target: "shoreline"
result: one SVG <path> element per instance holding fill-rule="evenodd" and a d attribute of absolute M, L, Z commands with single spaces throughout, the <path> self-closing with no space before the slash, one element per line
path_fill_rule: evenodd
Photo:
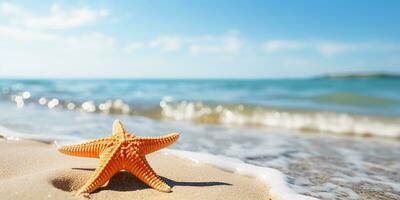
<path fill-rule="evenodd" d="M 245 181 L 253 183 L 256 187 L 260 188 L 260 184 L 264 194 L 263 200 L 265 196 L 269 200 L 287 200 L 291 199 L 302 200 L 315 200 L 316 198 L 299 194 L 298 194 L 288 187 L 285 175 L 276 169 L 261 167 L 245 163 L 240 160 L 222 156 L 217 156 L 204 153 L 200 153 L 180 150 L 164 149 L 150 156 L 150 161 L 156 156 L 155 160 L 159 159 L 163 157 L 175 159 L 177 163 L 185 163 L 199 169 L 207 168 L 212 169 L 221 173 L 225 173 L 232 177 L 240 179 L 249 179 L 252 181 Z M 19 136 L 12 136 L 0 135 L 0 145 L 4 145 L 4 143 L 14 143 L 14 145 L 22 145 L 22 148 L 28 148 L 25 144 L 29 145 L 33 144 L 44 147 L 48 153 L 55 145 L 59 145 L 55 141 L 53 142 L 47 138 L 42 139 L 38 137 L 26 139 Z M 59 172 L 58 175 L 61 179 L 55 179 L 51 181 L 53 186 L 64 191 L 76 190 L 80 187 L 75 186 L 71 186 L 70 180 L 71 182 L 70 172 L 67 172 L 65 168 L 63 172 Z M 93 169 L 97 163 L 96 159 L 85 159 L 73 157 L 67 157 L 69 159 L 75 159 L 80 160 L 86 165 L 91 165 Z M 3 178 L 0 173 L 0 185 Z M 66 157 L 61 154 L 56 157 Z M 67 177 L 69 181 L 65 181 L 65 177 Z M 83 184 L 81 178 L 79 184 Z M 56 147 L 54 151 L 57 155 Z M 237 194 L 243 194 L 243 191 Z M 0 164 L 0 170 L 2 167 Z"/>
<path fill-rule="evenodd" d="M 378 198 L 391 200 L 398 197 L 400 189 L 398 183 L 398 164 L 397 160 L 400 150 L 397 142 L 376 138 L 352 138 L 334 135 L 313 135 L 278 132 L 264 134 L 252 129 L 217 129 L 218 133 L 211 135 L 202 131 L 200 136 L 190 130 L 200 128 L 190 126 L 188 130 L 182 128 L 182 132 L 194 135 L 187 135 L 173 147 L 181 150 L 176 151 L 189 163 L 198 163 L 210 165 L 226 171 L 248 176 L 244 172 L 257 172 L 241 168 L 235 165 L 244 162 L 270 169 L 275 168 L 284 174 L 277 181 L 268 176 L 267 184 L 272 199 L 283 199 L 284 193 L 280 192 L 273 192 L 278 190 L 274 189 L 279 181 L 284 183 L 285 188 L 289 187 L 298 194 L 315 197 L 320 199 L 345 198 L 353 198 L 374 199 Z M 13 127 L 0 129 L 0 133 L 6 139 L 23 141 L 28 138 L 44 143 L 50 144 L 56 141 L 62 144 L 78 143 L 84 141 L 82 137 L 60 134 L 45 134 L 50 132 L 43 131 L 43 135 L 32 135 L 29 130 L 23 132 Z M 142 133 L 160 124 L 141 120 L 137 122 L 131 119 L 132 124 L 130 126 Z M 197 144 L 204 136 L 217 142 L 204 144 L 211 149 L 198 148 L 202 145 Z M 222 137 L 230 142 L 229 144 L 241 144 L 241 146 L 219 146 L 218 140 Z M 208 152 L 203 161 L 201 154 L 194 152 Z M 223 159 L 223 162 L 215 163 L 211 158 Z M 160 153 L 172 153 L 177 150 L 160 151 Z M 249 149 L 248 145 L 255 145 L 254 149 Z M 234 161 L 234 165 L 230 166 L 229 161 Z M 166 132 L 161 129 L 153 132 Z M 196 137 L 200 140 L 190 140 Z M 299 198 L 285 198 L 289 199 L 301 199 Z M 100 124 L 106 124 L 106 120 Z M 226 165 L 219 166 L 221 163 Z"/>
<path fill-rule="evenodd" d="M 247 164 L 240 160 L 223 156 L 210 155 L 210 154 L 178 150 L 169 149 L 165 149 L 160 151 L 166 155 L 172 155 L 177 156 L 180 158 L 189 160 L 195 163 L 200 165 L 205 164 L 210 165 L 217 168 L 227 172 L 239 175 L 251 177 L 265 184 L 265 186 L 269 188 L 269 198 L 275 200 L 317 200 L 317 198 L 312 197 L 299 194 L 287 186 L 286 177 L 283 173 L 278 170 L 271 168 L 255 166 L 256 165 Z"/>

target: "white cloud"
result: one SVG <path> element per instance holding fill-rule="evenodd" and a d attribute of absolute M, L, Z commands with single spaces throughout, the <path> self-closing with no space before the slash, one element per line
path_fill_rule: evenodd
<path fill-rule="evenodd" d="M 225 45 L 224 50 L 228 52 L 236 52 L 240 50 L 242 46 L 242 42 L 239 38 L 235 37 L 228 37 L 225 41 Z"/>
<path fill-rule="evenodd" d="M 0 4 L 0 13 L 1 13 L 7 16 L 19 16 L 27 14 L 22 9 L 15 5 L 10 3 L 4 2 Z"/>
<path fill-rule="evenodd" d="M 190 36 L 179 37 L 175 36 L 162 36 L 151 39 L 148 43 L 148 47 L 160 49 L 161 52 L 167 52 L 176 51 L 182 49 L 186 51 L 191 55 L 207 54 L 211 54 L 216 53 L 216 54 L 227 53 L 235 53 L 240 51 L 243 45 L 242 41 L 237 35 L 239 34 L 236 32 L 229 32 L 229 34 L 219 35 L 212 35 Z"/>
<path fill-rule="evenodd" d="M 114 39 L 101 33 L 97 32 L 82 33 L 71 36 L 67 36 L 60 33 L 51 32 L 47 29 L 64 29 L 82 26 L 94 22 L 99 18 L 108 15 L 108 11 L 104 9 L 95 10 L 84 8 L 75 8 L 67 10 L 62 9 L 57 3 L 50 7 L 50 14 L 48 15 L 38 16 L 31 13 L 14 4 L 8 3 L 0 3 L 0 14 L 7 16 L 8 21 L 8 25 L 0 25 L 0 35 L 13 39 L 46 42 L 53 44 L 62 45 L 66 47 L 79 48 L 87 48 L 91 49 L 108 48 L 114 46 Z"/>
<path fill-rule="evenodd" d="M 12 27 L 0 25 L 0 35 L 5 36 L 11 38 L 27 40 L 42 41 L 53 41 L 59 38 L 57 35 L 52 34 L 44 32 L 39 31 L 35 31 L 20 29 Z"/>
<path fill-rule="evenodd" d="M 181 39 L 177 37 L 176 37 L 162 36 L 164 37 L 159 37 L 152 39 L 149 43 L 149 47 L 152 48 L 158 48 L 163 52 L 167 52 L 179 50 L 181 47 Z"/>
<path fill-rule="evenodd" d="M 329 57 L 345 53 L 354 52 L 382 52 L 386 51 L 399 50 L 400 46 L 395 44 L 380 42 L 343 42 L 339 41 L 319 40 L 270 40 L 265 42 L 262 46 L 264 50 L 268 53 L 277 52 L 284 52 L 290 50 L 296 50 L 309 51 L 316 52 L 324 56 Z"/>
<path fill-rule="evenodd" d="M 263 44 L 263 48 L 264 48 L 266 52 L 272 53 L 273 52 L 291 50 L 300 49 L 304 47 L 305 46 L 303 42 L 296 41 L 282 40 L 271 40 L 269 41 L 268 41 Z"/>
<path fill-rule="evenodd" d="M 49 14 L 45 15 L 36 15 L 20 7 L 10 3 L 0 3 L 0 13 L 8 17 L 10 21 L 13 25 L 21 26 L 26 28 L 35 29 L 63 29 L 74 28 L 93 23 L 99 19 L 108 15 L 108 10 L 104 9 L 73 8 L 69 9 L 65 9 L 57 4 L 53 4 L 49 9 Z"/>
<path fill-rule="evenodd" d="M 140 49 L 144 48 L 145 44 L 142 42 L 133 42 L 129 44 L 126 48 L 127 51 L 130 52 L 134 52 Z"/>
<path fill-rule="evenodd" d="M 68 37 L 63 40 L 67 43 L 65 44 L 71 45 L 74 47 L 80 48 L 99 49 L 110 48 L 114 46 L 114 39 L 105 35 L 102 33 L 97 32 L 93 32 L 91 33 L 87 33 L 74 37 Z"/>
<path fill-rule="evenodd" d="M 400 50 L 400 46 L 399 44 L 383 42 L 360 42 L 356 43 L 348 42 L 326 41 L 322 42 L 317 42 L 315 45 L 315 49 L 325 56 L 331 56 L 352 52 L 382 52 L 395 51 Z"/>
<path fill-rule="evenodd" d="M 319 42 L 314 45 L 317 51 L 326 56 L 331 56 L 339 54 L 344 53 L 351 51 L 363 50 L 363 47 L 368 48 L 370 48 L 370 45 L 360 44 L 353 43 L 335 42 Z"/>
<path fill-rule="evenodd" d="M 243 45 L 243 42 L 235 35 L 229 35 L 227 36 L 205 36 L 196 38 L 192 38 L 189 42 L 188 50 L 189 54 L 194 55 L 204 54 L 221 53 L 235 53 L 240 51 Z"/>
<path fill-rule="evenodd" d="M 0 36 L 4 36 L 13 39 L 33 41 L 47 42 L 53 44 L 57 44 L 75 48 L 86 48 L 95 49 L 108 48 L 113 47 L 114 43 L 114 39 L 103 34 L 98 32 L 86 33 L 75 36 L 63 36 L 55 34 L 48 33 L 40 31 L 21 29 L 10 27 L 0 25 Z"/>

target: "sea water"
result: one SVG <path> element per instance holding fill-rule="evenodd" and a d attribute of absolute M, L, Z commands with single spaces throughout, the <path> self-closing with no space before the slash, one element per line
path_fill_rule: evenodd
<path fill-rule="evenodd" d="M 286 80 L 0 80 L 0 134 L 12 137 L 39 138 L 63 142 L 73 142 L 110 135 L 112 121 L 117 118 L 121 119 L 131 133 L 141 135 L 161 135 L 172 132 L 181 132 L 181 138 L 172 148 L 181 150 L 206 153 L 238 159 L 245 163 L 257 166 L 277 169 L 285 174 L 289 187 L 297 193 L 323 199 L 400 199 L 400 140 L 400 79 L 352 80 L 305 79 L 290 79 Z"/>

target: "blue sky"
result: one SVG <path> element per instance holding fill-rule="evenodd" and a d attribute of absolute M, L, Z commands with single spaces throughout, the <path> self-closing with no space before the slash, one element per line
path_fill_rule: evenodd
<path fill-rule="evenodd" d="M 0 1 L 0 77 L 35 78 L 179 78 L 264 78 L 303 77 L 329 73 L 364 72 L 400 72 L 400 1 L 348 1 L 344 0 L 328 1 L 215 1 L 208 0 L 188 1 L 117 1 L 80 1 Z"/>

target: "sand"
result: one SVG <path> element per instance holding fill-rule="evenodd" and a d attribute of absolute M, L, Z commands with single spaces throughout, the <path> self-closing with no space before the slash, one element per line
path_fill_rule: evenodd
<path fill-rule="evenodd" d="M 237 199 L 250 199 L 265 200 L 269 198 L 267 187 L 256 179 L 227 172 L 205 164 L 196 164 L 188 160 L 169 155 L 154 153 L 146 157 L 154 169 L 172 188 L 173 193 L 163 193 L 150 188 L 128 173 L 124 171 L 118 173 L 104 186 L 90 195 L 89 199 L 138 199 L 167 200 L 188 199 L 195 200 L 205 199 L 209 200 L 218 199 L 230 200 Z M 75 191 L 81 187 L 90 176 L 97 164 L 97 159 L 66 156 L 58 152 L 54 145 L 42 142 L 25 140 L 17 141 L 0 139 L 0 199 L 84 199 L 88 197 L 77 196 Z"/>

